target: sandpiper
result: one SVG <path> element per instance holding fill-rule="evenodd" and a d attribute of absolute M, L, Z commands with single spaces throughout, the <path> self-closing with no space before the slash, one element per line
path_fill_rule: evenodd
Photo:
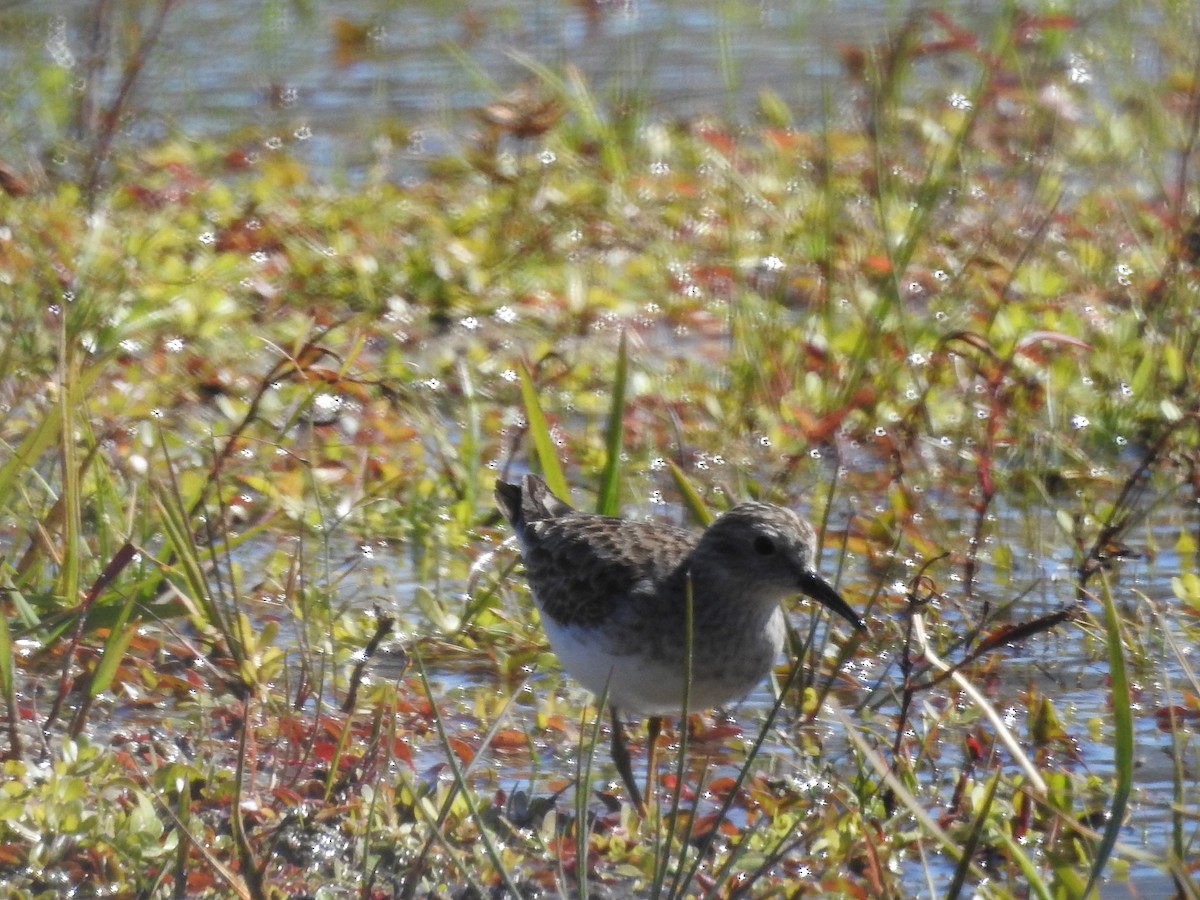
<path fill-rule="evenodd" d="M 619 722 L 619 710 L 649 716 L 651 759 L 662 716 L 682 712 L 687 646 L 686 610 L 690 588 L 692 608 L 691 680 L 687 693 L 689 711 L 705 710 L 743 697 L 769 673 L 784 646 L 786 624 L 780 601 L 802 592 L 863 630 L 863 621 L 828 582 L 815 572 L 816 540 L 813 528 L 791 509 L 755 502 L 739 504 L 715 519 L 702 533 L 667 525 L 582 513 L 552 494 L 543 479 L 527 474 L 520 485 L 496 481 L 497 507 L 516 531 L 530 588 L 551 646 L 564 668 L 593 693 L 609 698 L 613 722 L 612 757 L 638 809 L 645 809 L 632 773 Z"/>

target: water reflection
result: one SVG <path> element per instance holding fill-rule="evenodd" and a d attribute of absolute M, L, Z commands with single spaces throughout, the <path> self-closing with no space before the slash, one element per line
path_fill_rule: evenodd
<path fill-rule="evenodd" d="M 190 137 L 221 136 L 248 127 L 260 134 L 265 151 L 277 146 L 332 174 L 385 160 L 401 176 L 418 172 L 423 160 L 454 151 L 462 135 L 476 125 L 466 111 L 481 108 L 534 77 L 531 65 L 576 66 L 607 109 L 637 108 L 676 119 L 711 111 L 741 117 L 763 87 L 771 87 L 803 118 L 821 111 L 824 79 L 842 76 L 838 47 L 875 41 L 904 14 L 895 4 L 872 2 L 803 4 L 743 2 L 732 0 L 587 3 L 490 0 L 468 6 L 457 4 L 343 2 L 331 17 L 327 7 L 282 3 L 261 6 L 196 0 L 173 8 L 160 51 L 149 61 L 138 102 L 141 140 L 178 129 Z M 50 61 L 78 77 L 93 3 L 88 0 L 62 0 L 53 4 L 21 5 L 5 14 L 9 27 L 0 31 L 0 71 L 9 85 L 23 82 L 14 75 Z M 103 93 L 114 90 L 120 66 L 108 66 Z M 36 115 L 39 100 L 31 93 L 23 96 L 25 113 Z M 983 14 L 962 2 L 958 12 L 969 20 Z"/>

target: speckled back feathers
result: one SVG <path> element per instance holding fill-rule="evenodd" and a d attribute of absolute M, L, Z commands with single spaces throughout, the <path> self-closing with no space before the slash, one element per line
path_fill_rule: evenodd
<path fill-rule="evenodd" d="M 542 613 L 565 625 L 594 625 L 614 619 L 651 619 L 663 615 L 677 622 L 682 619 L 687 579 L 693 577 L 693 599 L 698 613 L 704 614 L 707 606 L 728 607 L 732 599 L 773 604 L 795 584 L 792 561 L 804 567 L 810 566 L 815 540 L 811 527 L 790 509 L 759 503 L 744 503 L 726 512 L 701 534 L 668 525 L 580 513 L 553 495 L 542 480 L 527 475 L 521 486 L 497 483 L 497 504 L 518 535 L 530 587 Z"/>
<path fill-rule="evenodd" d="M 614 604 L 649 585 L 660 585 L 669 580 L 695 547 L 701 535 L 671 526 L 581 513 L 554 497 L 540 480 L 527 478 L 522 486 L 497 483 L 497 500 L 502 512 L 517 533 L 528 580 L 541 612 L 564 624 L 597 625 L 612 616 Z"/>

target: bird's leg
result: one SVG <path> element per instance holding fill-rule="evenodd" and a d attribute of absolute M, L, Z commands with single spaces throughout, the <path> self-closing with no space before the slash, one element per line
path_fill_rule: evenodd
<path fill-rule="evenodd" d="M 647 737 L 648 735 L 646 797 L 653 799 L 656 794 L 656 758 L 657 742 L 662 728 L 662 717 L 652 716 L 648 719 L 647 728 Z"/>
<path fill-rule="evenodd" d="M 611 706 L 612 726 L 612 736 L 611 755 L 616 768 L 629 792 L 640 815 L 644 818 L 646 814 L 646 808 L 632 772 L 631 761 L 616 706 Z"/>

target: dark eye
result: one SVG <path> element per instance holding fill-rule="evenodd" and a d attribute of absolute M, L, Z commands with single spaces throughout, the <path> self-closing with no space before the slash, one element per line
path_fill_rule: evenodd
<path fill-rule="evenodd" d="M 755 538 L 753 546 L 755 551 L 760 555 L 767 556 L 774 554 L 776 551 L 775 543 L 769 538 L 765 536 L 759 536 Z"/>

